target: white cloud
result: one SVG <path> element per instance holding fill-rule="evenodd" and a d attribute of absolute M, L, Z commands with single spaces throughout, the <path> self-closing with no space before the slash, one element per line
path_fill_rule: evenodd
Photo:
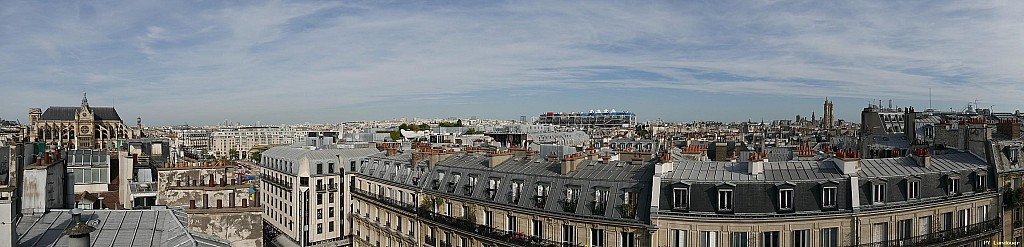
<path fill-rule="evenodd" d="M 532 88 L 617 88 L 630 95 L 663 89 L 729 94 L 767 94 L 815 97 L 828 95 L 855 98 L 927 98 L 927 88 L 934 88 L 935 96 L 963 102 L 977 97 L 1010 105 L 1024 89 L 1024 75 L 1018 72 L 1024 58 L 1023 6 L 1015 2 L 989 3 L 819 3 L 758 3 L 680 2 L 638 3 L 524 1 L 441 6 L 406 4 L 271 1 L 239 5 L 153 2 L 65 5 L 22 2 L 0 11 L 0 71 L 9 77 L 7 92 L 55 89 L 70 97 L 84 89 L 122 99 L 121 111 L 148 112 L 152 109 L 169 109 L 168 116 L 154 116 L 163 121 L 258 117 L 259 112 L 280 112 L 298 108 L 331 109 L 390 102 L 448 101 L 460 105 L 479 98 L 466 95 L 505 89 L 529 92 Z M 0 116 L 20 117 L 22 108 L 67 102 L 15 93 L 0 93 L 14 110 L 0 109 Z"/>

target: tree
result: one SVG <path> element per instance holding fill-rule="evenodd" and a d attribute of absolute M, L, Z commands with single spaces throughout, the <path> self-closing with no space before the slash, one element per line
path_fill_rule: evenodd
<path fill-rule="evenodd" d="M 463 123 L 462 123 L 461 119 L 458 119 L 457 122 L 456 122 L 454 127 L 464 127 Z"/>
<path fill-rule="evenodd" d="M 421 124 L 417 126 L 418 128 L 418 130 L 416 131 L 423 130 L 428 130 L 432 128 L 427 124 L 423 123 L 425 124 Z"/>
<path fill-rule="evenodd" d="M 399 131 L 391 131 L 390 134 L 391 139 L 395 141 L 401 139 L 401 132 Z"/>
<path fill-rule="evenodd" d="M 230 159 L 235 159 L 238 155 L 238 151 L 235 149 L 233 148 L 229 150 L 228 154 Z"/>
<path fill-rule="evenodd" d="M 484 134 L 484 132 L 482 131 L 478 131 L 473 128 L 469 128 L 468 130 L 463 133 L 463 135 L 471 135 Z"/>
<path fill-rule="evenodd" d="M 253 152 L 251 153 L 250 158 L 253 162 L 258 163 L 260 162 L 261 158 L 262 150 L 258 150 L 260 151 Z"/>

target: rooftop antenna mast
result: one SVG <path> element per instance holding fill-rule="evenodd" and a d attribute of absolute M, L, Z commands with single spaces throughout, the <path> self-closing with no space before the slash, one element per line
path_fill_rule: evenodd
<path fill-rule="evenodd" d="M 929 88 L 929 109 L 933 109 L 932 102 L 932 90 L 933 89 Z"/>

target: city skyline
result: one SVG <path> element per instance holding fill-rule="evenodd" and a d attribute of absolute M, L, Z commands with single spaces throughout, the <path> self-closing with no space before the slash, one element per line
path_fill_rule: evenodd
<path fill-rule="evenodd" d="M 141 116 L 146 125 L 213 124 L 226 120 L 245 123 L 333 122 L 411 117 L 469 117 L 515 119 L 548 111 L 582 111 L 605 108 L 636 112 L 639 120 L 663 119 L 669 121 L 710 120 L 726 121 L 791 119 L 796 115 L 821 117 L 824 96 L 834 100 L 837 120 L 857 121 L 859 110 L 871 102 L 892 99 L 899 105 L 926 109 L 931 96 L 934 109 L 960 108 L 978 98 L 980 107 L 1009 113 L 1022 106 L 1014 98 L 1024 90 L 1024 76 L 1015 70 L 1021 63 L 1024 5 L 1013 3 L 739 3 L 652 3 L 644 5 L 598 2 L 576 4 L 541 2 L 474 3 L 456 2 L 444 5 L 349 2 L 73 3 L 8 2 L 0 15 L 0 73 L 6 76 L 0 96 L 0 118 L 27 122 L 28 107 L 75 106 L 85 90 L 94 106 L 116 106 L 124 120 Z"/>

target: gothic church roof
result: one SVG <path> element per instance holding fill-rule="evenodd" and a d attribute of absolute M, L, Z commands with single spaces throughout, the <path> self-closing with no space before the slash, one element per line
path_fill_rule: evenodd
<path fill-rule="evenodd" d="M 73 121 L 81 108 L 82 107 L 50 107 L 41 115 L 40 120 L 56 120 Z M 93 112 L 96 121 L 112 120 L 121 121 L 119 116 L 113 107 L 88 107 Z"/>

